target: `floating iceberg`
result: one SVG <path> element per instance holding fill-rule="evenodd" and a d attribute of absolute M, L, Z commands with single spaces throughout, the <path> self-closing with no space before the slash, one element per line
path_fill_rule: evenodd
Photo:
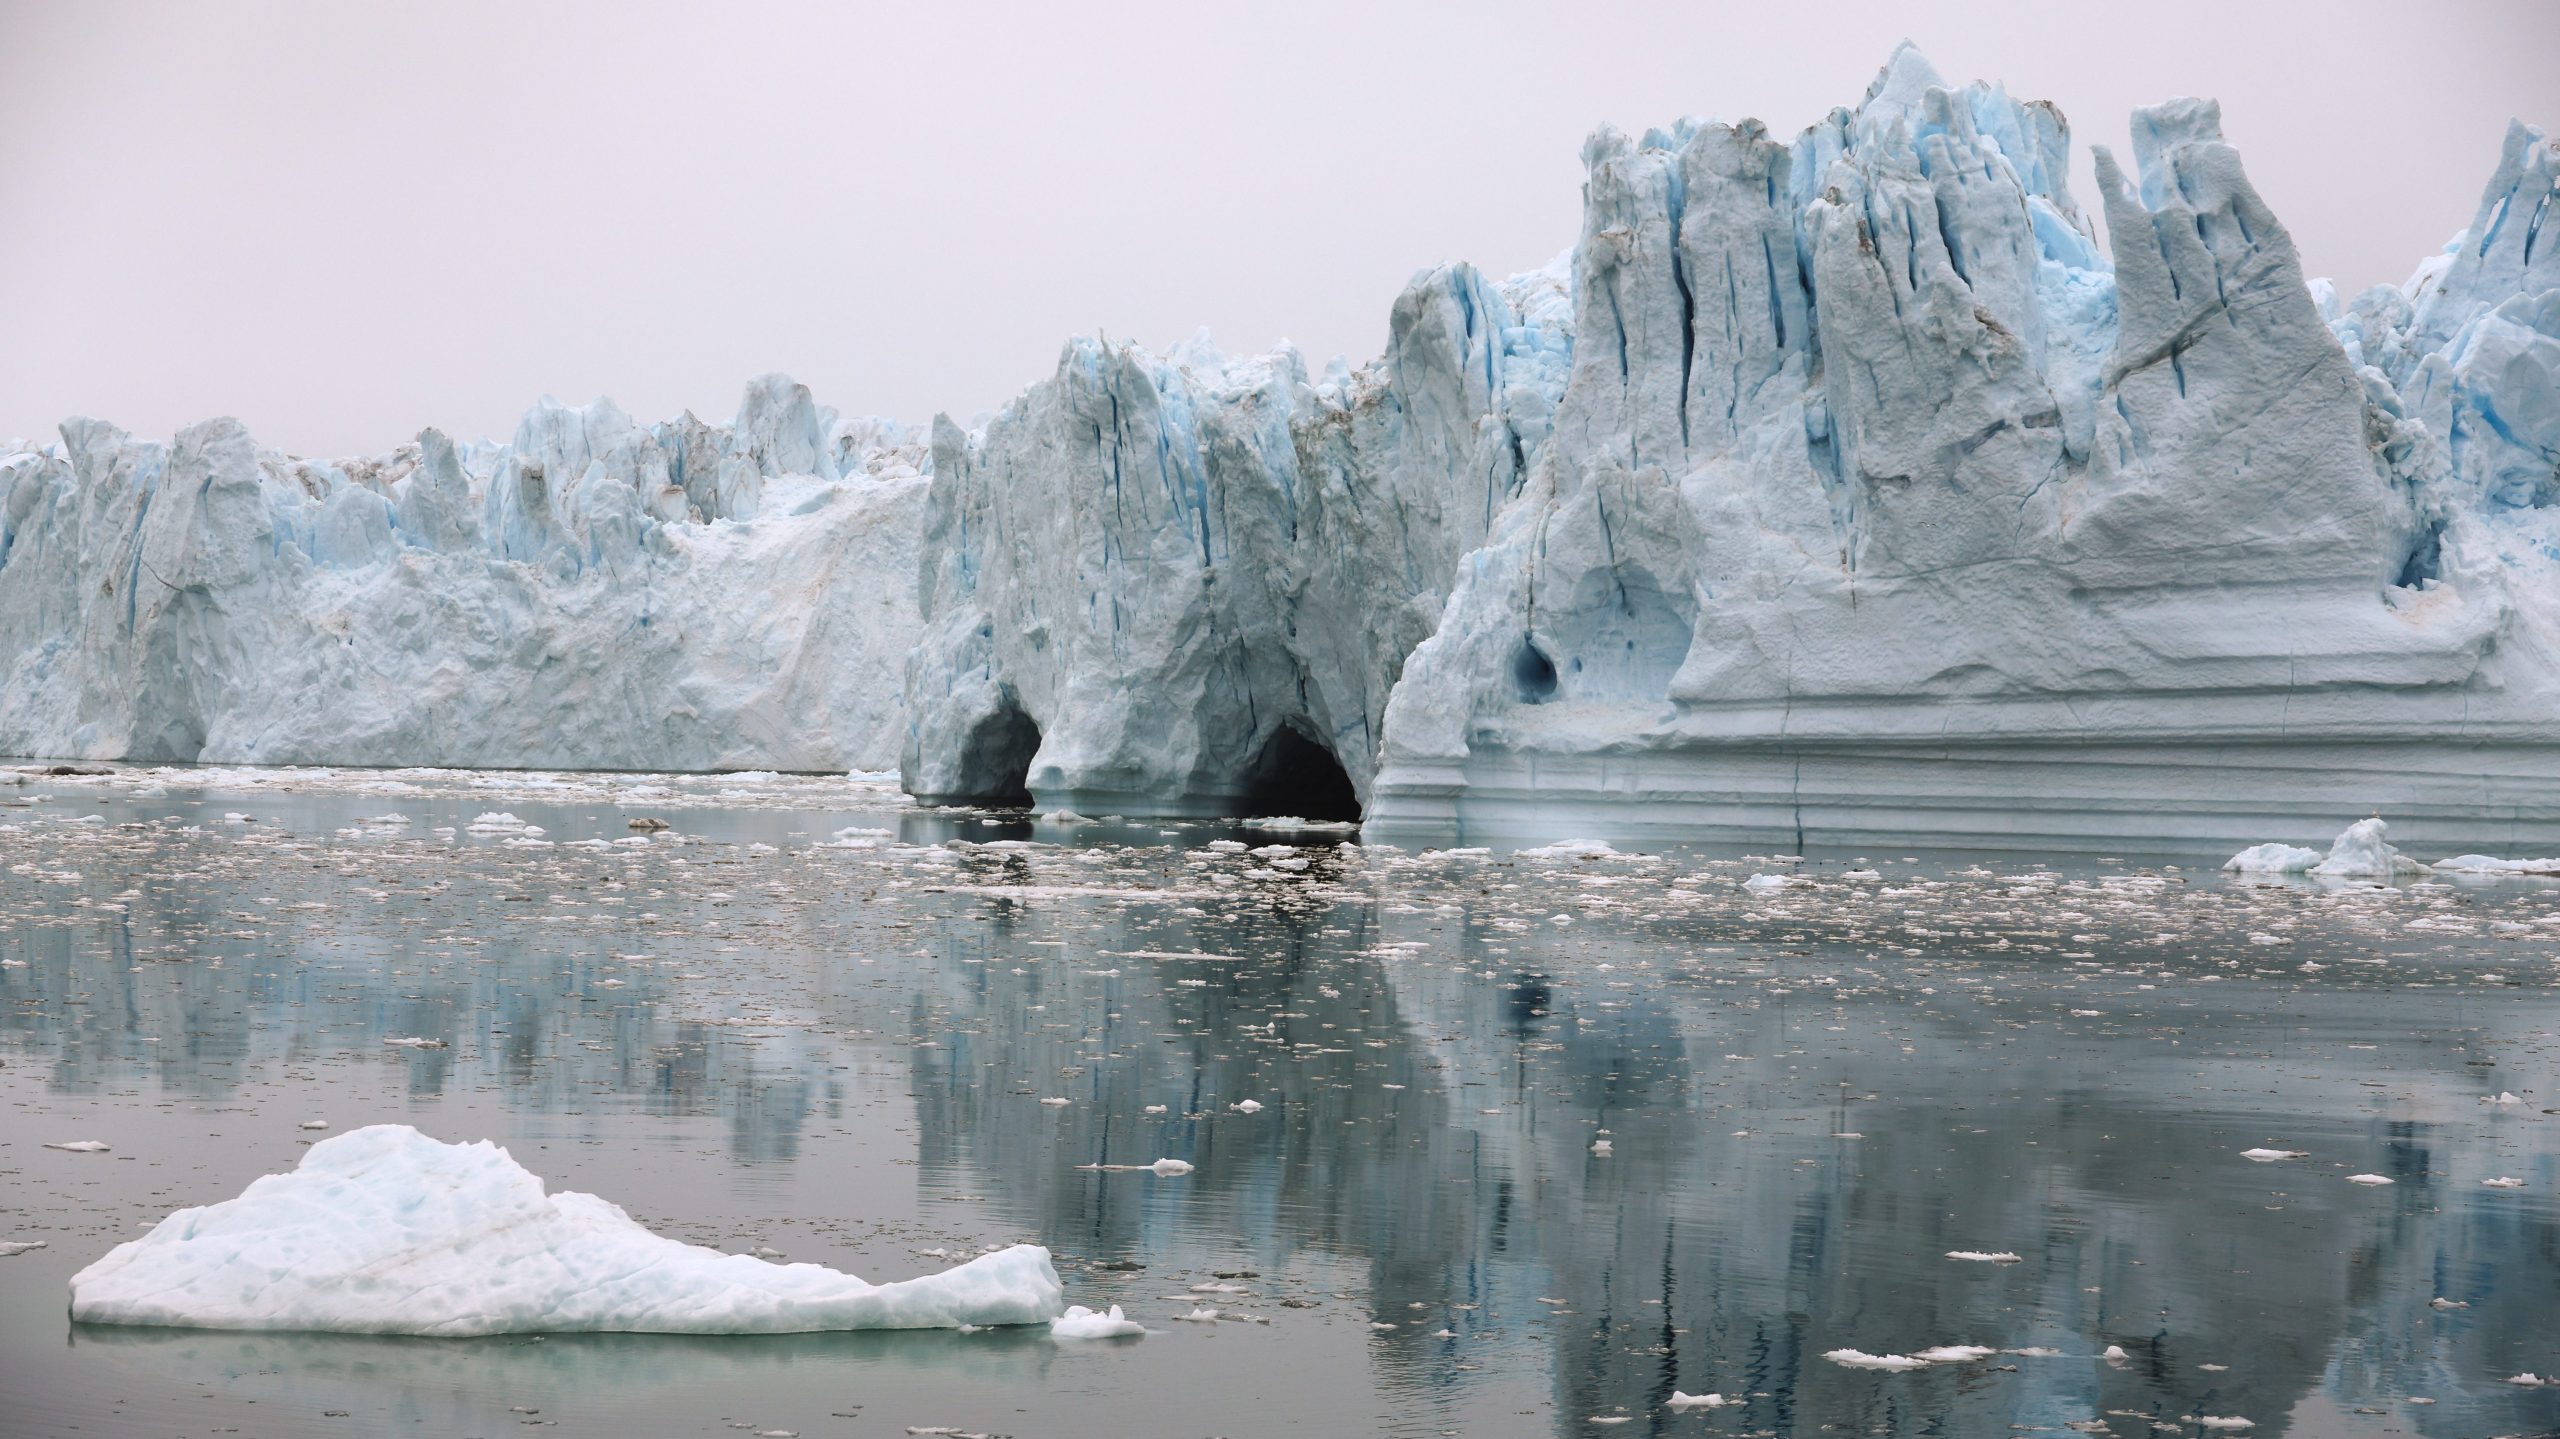
<path fill-rule="evenodd" d="M 542 1182 L 492 1143 L 444 1144 L 403 1125 L 377 1125 L 315 1143 L 292 1173 L 262 1177 L 233 1200 L 177 1213 L 73 1276 L 72 1318 L 88 1323 L 459 1336 L 530 1332 L 768 1333 L 1043 1323 L 1060 1314 L 1062 1290 L 1045 1249 L 1020 1244 L 931 1276 L 878 1286 L 815 1264 L 783 1264 L 701 1248 L 652 1234 L 614 1205 L 586 1193 L 545 1194 Z"/>
<path fill-rule="evenodd" d="M 2335 839 L 2327 856 L 2309 870 L 2314 876 L 2388 878 L 2399 873 L 2422 872 L 2428 867 L 2404 855 L 2387 842 L 2387 824 L 2377 816 L 2353 823 Z"/>
<path fill-rule="evenodd" d="M 2323 859 L 2323 853 L 2316 849 L 2279 843 L 2265 843 L 2240 851 L 2223 865 L 2225 871 L 2245 873 L 2306 873 Z"/>

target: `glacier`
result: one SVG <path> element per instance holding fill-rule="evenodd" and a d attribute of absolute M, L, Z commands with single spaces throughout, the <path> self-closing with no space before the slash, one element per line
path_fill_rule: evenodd
<path fill-rule="evenodd" d="M 237 420 L 209 420 L 160 445 L 86 418 L 64 423 L 59 443 L 0 457 L 0 752 L 58 758 L 225 763 L 664 769 L 878 770 L 895 764 L 904 711 L 897 675 L 916 628 L 912 578 L 921 537 L 924 446 L 890 421 L 840 419 L 785 376 L 750 383 L 734 424 L 638 423 L 606 399 L 578 408 L 545 399 L 525 414 L 510 444 L 457 444 L 433 428 L 383 457 L 315 463 L 260 449 Z"/>
<path fill-rule="evenodd" d="M 726 1254 L 652 1234 L 615 1205 L 586 1193 L 545 1194 L 542 1182 L 493 1143 L 442 1144 L 405 1124 L 360 1128 L 313 1145 L 293 1172 L 256 1179 L 234 1200 L 175 1212 L 72 1278 L 71 1318 L 84 1323 L 467 1337 L 542 1331 L 734 1334 L 1035 1324 L 1060 1318 L 1063 1291 L 1046 1249 L 1017 1244 L 927 1277 L 877 1286 L 820 1265 L 772 1263 L 752 1255 Z"/>
<path fill-rule="evenodd" d="M 223 421 L 161 449 L 86 420 L 0 461 L 0 753 L 225 761 L 805 769 L 895 765 L 918 800 L 1099 814 L 1294 815 L 1401 843 L 1722 836 L 1785 846 L 1937 841 L 2016 847 L 2325 839 L 2343 814 L 2386 812 L 2411 843 L 2508 847 L 2560 842 L 2560 248 L 2547 234 L 2560 153 L 2540 129 L 2510 126 L 2471 224 L 2407 279 L 2349 297 L 2312 278 L 2201 99 L 2135 111 L 2124 150 L 2096 149 L 2094 213 L 2071 193 L 2072 133 L 2054 107 L 1942 78 L 1906 44 L 1858 102 L 1783 140 L 1758 121 L 1697 120 L 1586 141 L 1581 234 L 1551 265 L 1501 279 L 1456 262 L 1421 271 L 1389 307 L 1385 351 L 1367 363 L 1073 338 L 1048 376 L 979 422 L 842 422 L 778 376 L 752 384 L 733 423 L 636 425 L 608 404 L 536 407 L 508 445 L 420 441 L 377 460 L 313 465 L 259 452 Z"/>

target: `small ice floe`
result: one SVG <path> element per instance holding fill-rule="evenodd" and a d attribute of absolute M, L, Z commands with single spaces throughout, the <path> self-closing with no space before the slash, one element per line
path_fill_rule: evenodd
<path fill-rule="evenodd" d="M 2483 1096 L 2480 1102 L 2485 1106 L 2499 1107 L 2520 1105 L 2525 1102 L 2511 1092 L 2502 1092 L 2494 1096 Z"/>
<path fill-rule="evenodd" d="M 1860 868 L 1844 871 L 1842 878 L 1855 881 L 1876 881 L 1881 880 L 1882 876 L 1878 870 Z"/>
<path fill-rule="evenodd" d="M 46 1241 L 0 1241 L 0 1258 L 14 1257 L 19 1254 L 47 1247 Z"/>
<path fill-rule="evenodd" d="M 2527 1371 L 2509 1377 L 2503 1382 L 2522 1387 L 2543 1387 L 2552 1381 Z"/>
<path fill-rule="evenodd" d="M 2123 1363 L 2129 1358 L 2128 1354 L 2120 1345 L 2110 1344 L 2102 1351 L 2101 1358 L 2109 1363 Z"/>
<path fill-rule="evenodd" d="M 1964 1345 L 1944 1345 L 1918 1351 L 1910 1357 L 1929 1363 L 1954 1363 L 1973 1362 L 1990 1357 L 1999 1351 L 1991 1347 Z"/>
<path fill-rule="evenodd" d="M 2307 1157 L 2307 1152 L 2267 1148 L 2260 1147 L 2242 1151 L 2240 1157 L 2258 1163 L 2270 1163 Z"/>
<path fill-rule="evenodd" d="M 1913 1356 L 1894 1354 L 1871 1354 L 1852 1348 L 1843 1348 L 1826 1352 L 1822 1357 L 1844 1367 L 1901 1372 L 1927 1367 L 1930 1361 Z"/>
<path fill-rule="evenodd" d="M 1618 852 L 1607 841 L 1595 839 L 1571 839 L 1532 848 L 1524 848 L 1515 852 L 1515 857 L 1530 860 L 1594 860 L 1618 856 Z"/>
<path fill-rule="evenodd" d="M 1053 1340 L 1090 1340 L 1143 1336 L 1146 1331 L 1142 1325 L 1126 1317 L 1121 1307 L 1113 1304 L 1107 1312 L 1098 1312 L 1083 1306 L 1068 1306 L 1063 1315 L 1051 1322 L 1050 1331 Z"/>
<path fill-rule="evenodd" d="M 1248 1316 L 1220 1311 L 1212 1307 L 1203 1305 L 1196 1307 L 1189 1312 L 1172 1316 L 1176 1321 L 1213 1324 L 1224 1320 L 1241 1320 Z"/>
<path fill-rule="evenodd" d="M 2062 1353 L 2060 1349 L 2044 1346 L 2028 1346 L 2004 1349 L 2002 1353 L 2009 1356 L 2043 1358 L 2060 1357 Z"/>
<path fill-rule="evenodd" d="M 1194 1167 L 1190 1162 L 1169 1158 L 1162 1158 L 1145 1167 L 1158 1177 L 1176 1177 L 1189 1174 L 1194 1171 Z"/>
<path fill-rule="evenodd" d="M 1959 1250 L 1946 1252 L 1945 1256 L 1947 1260 L 1999 1264 L 2014 1264 L 2022 1262 L 2019 1255 L 2005 1251 L 1990 1252 L 1980 1251 Z"/>
<path fill-rule="evenodd" d="M 95 1153 L 108 1152 L 110 1146 L 104 1142 L 95 1140 L 79 1140 L 75 1141 L 45 1143 L 42 1147 L 75 1153 Z"/>
<path fill-rule="evenodd" d="M 294 1171 L 259 1178 L 232 1200 L 177 1212 L 72 1277 L 70 1313 L 74 1321 L 239 1330 L 319 1331 L 459 1337 L 525 1332 L 774 1333 L 1046 1323 L 1063 1308 L 1060 1284 L 1046 1249 L 1017 1244 L 942 1273 L 878 1285 L 816 1264 L 786 1264 L 699 1247 L 652 1233 L 615 1205 L 588 1193 L 554 1193 L 495 1144 L 442 1144 L 407 1126 L 379 1124 L 311 1145 Z"/>
<path fill-rule="evenodd" d="M 1145 1105 L 1142 1111 L 1147 1114 L 1164 1114 L 1168 1112 L 1169 1106 L 1163 1104 Z"/>
<path fill-rule="evenodd" d="M 476 834 L 508 834 L 524 836 L 540 836 L 546 832 L 542 827 L 531 825 L 509 812 L 484 812 L 463 828 L 466 832 Z"/>
<path fill-rule="evenodd" d="M 1687 1394 L 1675 1388 L 1665 1406 L 1676 1411 L 1691 1408 L 1714 1408 L 1723 1407 L 1732 1401 L 1727 1400 L 1719 1391 L 1700 1395 Z"/>
<path fill-rule="evenodd" d="M 2464 1309 L 2469 1307 L 2467 1301 L 2456 1301 L 2439 1296 L 2429 1301 L 2429 1307 L 2438 1310 L 2447 1310 Z"/>
<path fill-rule="evenodd" d="M 1748 891 L 1759 893 L 1773 892 L 1809 882 L 1797 876 L 1766 873 L 1759 873 L 1742 882 L 1741 887 Z"/>
<path fill-rule="evenodd" d="M 1248 1098 L 1237 1102 L 1231 1106 L 1235 1111 L 1248 1114 L 1259 1112 L 1264 1106 L 1258 1101 Z"/>
<path fill-rule="evenodd" d="M 1632 1416 L 1621 1415 L 1609 1416 L 1600 1416 L 1596 1415 L 1589 1417 L 1587 1421 L 1593 1425 L 1610 1426 L 1625 1424 L 1631 1422 Z"/>
<path fill-rule="evenodd" d="M 2481 1180 L 2482 1186 L 2499 1189 L 2514 1189 L 2524 1187 L 2524 1180 L 2510 1176 L 2500 1176 Z"/>
<path fill-rule="evenodd" d="M 2347 1182 L 2363 1186 L 2374 1187 L 2393 1185 L 2396 1181 L 2378 1174 L 2365 1173 L 2347 1176 Z"/>
<path fill-rule="evenodd" d="M 2560 858 L 2507 859 L 2475 854 L 2463 854 L 2437 861 L 2431 868 L 2441 873 L 2484 875 L 2560 875 Z"/>
<path fill-rule="evenodd" d="M 1595 1139 L 1590 1148 L 1590 1152 L 1597 1157 L 1610 1157 L 1613 1152 L 1613 1142 L 1608 1139 Z"/>
<path fill-rule="evenodd" d="M 2223 1431 L 2238 1431 L 2253 1428 L 2255 1423 L 2247 1418 L 2232 1416 L 2198 1415 L 2193 1420 L 2200 1428 Z"/>
<path fill-rule="evenodd" d="M 302 1122 L 298 1125 L 299 1129 L 308 1131 L 315 1130 L 327 1130 L 330 1126 L 330 1122 L 324 1119 L 311 1119 Z"/>
<path fill-rule="evenodd" d="M 395 1047 L 421 1049 L 442 1049 L 448 1047 L 447 1042 L 440 1039 L 410 1036 L 411 1037 L 387 1037 L 381 1042 L 388 1047 Z"/>
<path fill-rule="evenodd" d="M 1072 1102 L 1066 1097 L 1042 1097 L 1038 1102 L 1045 1106 L 1056 1107 L 1063 1107 L 1068 1105 Z"/>

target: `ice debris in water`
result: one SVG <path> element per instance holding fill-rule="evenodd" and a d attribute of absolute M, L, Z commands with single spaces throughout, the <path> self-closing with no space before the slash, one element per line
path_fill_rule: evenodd
<path fill-rule="evenodd" d="M 107 1152 L 110 1148 L 105 1142 L 94 1140 L 81 1140 L 77 1141 L 57 1142 L 47 1143 L 42 1147 L 76 1153 L 94 1153 Z"/>
<path fill-rule="evenodd" d="M 2234 1431 L 2248 1429 L 2254 1427 L 2253 1421 L 2245 1418 L 2230 1416 L 2198 1415 L 2195 1421 L 2201 1428 Z"/>
<path fill-rule="evenodd" d="M 2484 1179 L 2480 1182 L 2483 1187 L 2502 1189 L 2512 1189 L 2524 1187 L 2524 1181 L 2511 1175 Z"/>
<path fill-rule="evenodd" d="M 2490 875 L 2560 875 L 2560 857 L 2511 859 L 2475 854 L 2462 854 L 2436 861 L 2431 867 L 2439 873 Z"/>
<path fill-rule="evenodd" d="M 13 1257 L 19 1254 L 47 1247 L 46 1241 L 0 1241 L 0 1258 Z"/>
<path fill-rule="evenodd" d="M 1959 1345 L 1942 1345 L 1919 1351 L 1910 1357 L 1929 1363 L 1956 1363 L 1977 1361 L 1992 1356 L 1998 1350 L 1987 1346 Z"/>
<path fill-rule="evenodd" d="M 1853 1348 L 1843 1348 L 1825 1352 L 1823 1358 L 1845 1367 L 1871 1369 L 1900 1372 L 1927 1367 L 1930 1361 L 1914 1356 L 1891 1354 L 1880 1355 L 1867 1353 Z"/>
<path fill-rule="evenodd" d="M 93 1323 L 462 1336 L 536 1332 L 771 1333 L 1041 1323 L 1059 1314 L 1063 1293 L 1046 1249 L 1018 1244 L 938 1274 L 879 1286 L 825 1267 L 725 1254 L 653 1234 L 603 1198 L 571 1191 L 546 1196 L 542 1182 L 493 1143 L 445 1144 L 403 1124 L 353 1129 L 311 1146 L 294 1172 L 257 1179 L 236 1199 L 174 1213 L 141 1238 L 119 1246 L 72 1278 L 72 1318 Z"/>
<path fill-rule="evenodd" d="M 1258 1101 L 1248 1098 L 1235 1103 L 1232 1107 L 1236 1111 L 1248 1114 L 1259 1112 L 1264 1106 Z"/>
<path fill-rule="evenodd" d="M 2259 1147 L 2241 1151 L 2241 1158 L 2260 1163 L 2269 1163 L 2306 1157 L 2307 1152 Z"/>
<path fill-rule="evenodd" d="M 1107 1312 L 1097 1312 L 1084 1306 L 1068 1306 L 1064 1314 L 1050 1323 L 1050 1334 L 1055 1339 L 1104 1339 L 1145 1335 L 1143 1325 L 1127 1318 L 1119 1305 L 1112 1305 Z"/>
<path fill-rule="evenodd" d="M 2022 1262 L 2019 1255 L 2005 1251 L 1992 1252 L 1960 1250 L 1947 1252 L 1945 1256 L 1948 1260 L 2002 1264 L 2014 1264 Z"/>
<path fill-rule="evenodd" d="M 2370 1173 L 2347 1176 L 2347 1182 L 2363 1186 L 2374 1187 L 2393 1185 L 2395 1181 L 2385 1176 Z"/>
<path fill-rule="evenodd" d="M 1712 1392 L 1701 1395 L 1690 1395 L 1675 1388 L 1665 1405 L 1671 1409 L 1678 1410 L 1694 1407 L 1713 1408 L 1722 1407 L 1730 1402 L 1719 1392 Z"/>

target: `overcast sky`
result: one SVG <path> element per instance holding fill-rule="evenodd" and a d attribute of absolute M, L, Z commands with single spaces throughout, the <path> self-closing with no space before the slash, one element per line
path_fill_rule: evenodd
<path fill-rule="evenodd" d="M 2074 125 L 2077 198 L 2094 209 L 2086 145 L 2122 142 L 2129 107 L 2179 94 L 2217 95 L 2253 178 L 2319 273 L 2349 288 L 2398 279 L 2469 220 L 2509 115 L 2560 128 L 2560 3 L 2470 3 L 1790 4 L 1650 6 L 1344 3 L 1028 5 L 163 4 L 0 2 L 0 434 L 49 439 L 62 416 L 91 413 L 154 436 L 216 413 L 242 416 L 263 442 L 307 454 L 375 453 L 429 425 L 503 438 L 533 398 L 612 396 L 645 420 L 687 409 L 726 420 L 748 376 L 780 368 L 849 413 L 972 416 L 1047 374 L 1071 332 L 1171 345 L 1205 324 L 1231 353 L 1294 339 L 1315 362 L 1379 351 L 1391 299 L 1417 268 L 1461 258 L 1500 274 L 1541 264 L 1575 237 L 1582 136 L 1603 120 L 1634 132 L 1688 114 L 1761 118 L 1785 136 L 1858 97 L 1897 39 L 1912 37 L 1952 82 L 1984 77 L 2061 106 Z"/>

